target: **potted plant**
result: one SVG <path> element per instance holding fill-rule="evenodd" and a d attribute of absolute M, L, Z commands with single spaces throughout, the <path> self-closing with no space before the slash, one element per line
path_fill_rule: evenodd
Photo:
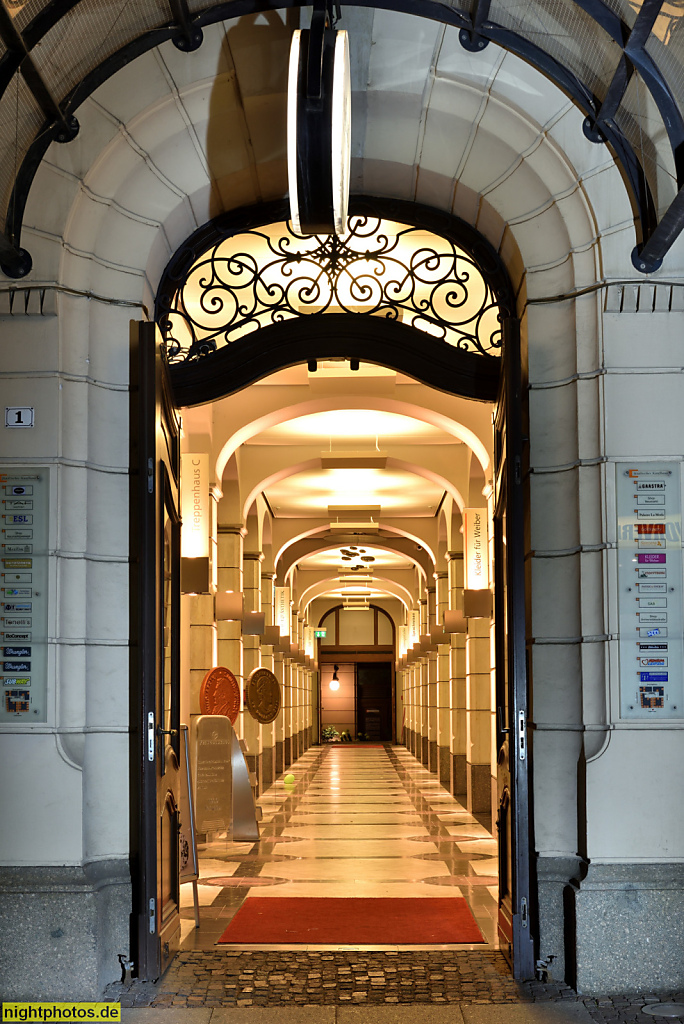
<path fill-rule="evenodd" d="M 340 739 L 340 735 L 333 725 L 329 725 L 322 728 L 321 733 L 322 740 L 325 742 L 334 742 Z"/>

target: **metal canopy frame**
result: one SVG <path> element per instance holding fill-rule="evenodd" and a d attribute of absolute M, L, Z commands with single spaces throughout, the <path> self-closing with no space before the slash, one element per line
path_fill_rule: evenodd
<path fill-rule="evenodd" d="M 657 269 L 684 226 L 684 97 L 674 96 L 663 72 L 647 49 L 664 0 L 644 0 L 631 27 L 607 0 L 571 0 L 571 5 L 592 19 L 598 35 L 620 48 L 620 56 L 604 95 L 598 97 L 590 82 L 584 81 L 543 46 L 544 37 L 553 38 L 553 33 L 540 33 L 536 42 L 494 20 L 491 0 L 461 0 L 463 7 L 455 6 L 456 0 L 355 0 L 356 5 L 397 11 L 452 25 L 460 30 L 460 41 L 467 50 L 480 51 L 492 41 L 529 62 L 565 92 L 585 115 L 585 132 L 592 141 L 608 145 L 621 171 L 635 211 L 638 241 L 631 258 L 636 269 L 647 274 Z M 0 39 L 6 48 L 0 59 L 0 99 L 19 73 L 46 120 L 18 156 L 12 192 L 6 209 L 0 211 L 0 268 L 8 277 L 23 278 L 31 269 L 31 256 L 21 248 L 22 221 L 28 194 L 40 162 L 52 140 L 67 142 L 79 129 L 74 113 L 85 98 L 114 73 L 140 55 L 168 40 L 187 53 L 201 45 L 203 25 L 271 10 L 299 7 L 302 0 L 223 0 L 191 13 L 187 0 L 167 0 L 169 19 L 155 29 L 143 29 L 121 49 L 105 58 L 63 96 L 55 95 L 47 86 L 31 52 L 61 20 L 78 7 L 80 0 L 49 0 L 33 19 L 18 30 L 4 0 L 0 0 Z M 629 140 L 616 115 L 635 72 L 645 84 L 665 126 L 675 168 L 676 193 L 660 218 L 644 168 L 645 159 Z"/>

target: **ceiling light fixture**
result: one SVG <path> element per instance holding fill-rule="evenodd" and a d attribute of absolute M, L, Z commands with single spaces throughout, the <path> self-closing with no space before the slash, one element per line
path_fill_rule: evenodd
<path fill-rule="evenodd" d="M 327 0 L 315 0 L 310 29 L 294 31 L 290 52 L 287 125 L 288 141 L 288 175 L 291 220 L 294 231 L 299 234 L 345 234 L 347 229 L 351 143 L 350 125 L 351 97 L 349 53 L 347 32 L 333 29 L 332 3 Z"/>

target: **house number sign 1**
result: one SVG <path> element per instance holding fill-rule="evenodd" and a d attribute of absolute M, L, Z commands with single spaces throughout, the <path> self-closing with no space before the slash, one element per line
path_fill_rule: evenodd
<path fill-rule="evenodd" d="M 5 407 L 5 427 L 10 428 L 29 428 L 34 426 L 34 407 Z"/>
<path fill-rule="evenodd" d="M 617 528 L 620 649 L 621 718 L 653 721 L 684 718 L 682 595 L 682 515 L 680 465 L 674 462 L 652 463 L 617 463 Z"/>

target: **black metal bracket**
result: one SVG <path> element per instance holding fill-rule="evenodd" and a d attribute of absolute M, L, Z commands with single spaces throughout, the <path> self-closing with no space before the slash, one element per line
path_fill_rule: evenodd
<path fill-rule="evenodd" d="M 173 37 L 173 42 L 177 49 L 183 52 L 193 52 L 201 46 L 203 41 L 203 33 L 201 27 L 191 16 L 186 0 L 168 0 L 173 17 L 179 28 L 179 33 Z"/>
<path fill-rule="evenodd" d="M 14 246 L 5 235 L 0 233 L 0 269 L 5 276 L 12 278 L 21 278 L 26 276 L 32 268 L 32 259 L 27 250 Z"/>
<path fill-rule="evenodd" d="M 489 16 L 490 4 L 492 0 L 475 0 L 472 16 L 472 28 L 468 29 L 461 29 L 459 32 L 459 40 L 463 48 L 470 52 L 481 52 L 488 44 L 489 40 L 480 33 Z"/>

